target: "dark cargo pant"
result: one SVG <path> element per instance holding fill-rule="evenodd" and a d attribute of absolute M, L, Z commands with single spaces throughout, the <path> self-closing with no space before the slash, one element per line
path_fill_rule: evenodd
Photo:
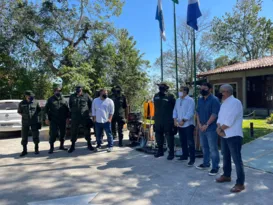
<path fill-rule="evenodd" d="M 164 138 L 166 138 L 169 150 L 169 154 L 172 155 L 174 155 L 174 134 L 172 128 L 172 126 L 168 125 L 156 125 L 155 128 L 155 134 L 156 140 L 158 147 L 159 151 L 162 152 L 163 152 Z"/>
<path fill-rule="evenodd" d="M 29 129 L 31 127 L 32 134 L 33 138 L 34 145 L 39 144 L 40 140 L 39 139 L 39 133 L 38 124 L 33 124 L 31 125 L 22 125 L 21 136 L 22 138 L 21 143 L 23 146 L 28 144 Z"/>
<path fill-rule="evenodd" d="M 112 126 L 112 134 L 113 136 L 117 136 L 116 123 L 118 126 L 118 132 L 119 140 L 123 140 L 123 127 L 125 123 L 125 119 L 122 117 L 115 117 L 115 115 L 112 119 L 111 128 Z"/>
<path fill-rule="evenodd" d="M 64 121 L 58 122 L 50 121 L 50 132 L 49 132 L 50 134 L 49 143 L 53 143 L 55 142 L 57 137 L 59 136 L 59 140 L 60 142 L 64 142 L 65 138 L 66 130 L 66 120 L 62 120 Z"/>
<path fill-rule="evenodd" d="M 80 125 L 82 125 L 83 126 L 84 134 L 86 141 L 89 142 L 91 141 L 91 139 L 90 126 L 88 120 L 84 120 L 80 121 L 74 120 L 72 118 L 71 125 L 71 142 L 74 143 L 77 141 Z"/>

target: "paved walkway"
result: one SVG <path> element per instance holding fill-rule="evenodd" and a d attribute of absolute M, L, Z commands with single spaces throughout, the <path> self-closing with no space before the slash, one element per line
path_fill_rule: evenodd
<path fill-rule="evenodd" d="M 242 154 L 244 162 L 245 165 L 252 168 L 262 170 L 273 174 L 273 133 L 271 133 L 261 138 L 259 138 L 243 146 Z"/>
<path fill-rule="evenodd" d="M 17 157 L 21 151 L 20 140 L 19 138 L 1 140 L 0 157 L 0 205 L 71 205 L 73 200 L 73 205 L 97 204 L 106 205 L 151 205 L 264 205 L 272 204 L 273 198 L 273 175 L 265 172 L 249 168 L 245 168 L 246 176 L 246 190 L 238 194 L 230 194 L 229 189 L 234 185 L 235 175 L 235 171 L 232 175 L 233 179 L 232 183 L 220 184 L 214 182 L 215 177 L 209 176 L 207 172 L 198 170 L 194 168 L 188 168 L 185 163 L 175 160 L 167 162 L 166 157 L 154 160 L 153 156 L 144 154 L 136 151 L 128 147 L 124 148 L 115 148 L 113 153 L 100 152 L 96 153 L 90 153 L 86 148 L 86 144 L 84 139 L 80 139 L 77 143 L 76 151 L 70 155 L 63 151 L 58 151 L 52 155 L 47 155 L 48 147 L 48 141 L 41 141 L 41 154 L 37 156 L 33 154 L 33 144 L 29 143 L 29 155 L 24 158 Z M 196 161 L 200 164 L 200 158 Z M 62 199 L 67 197 L 73 197 L 68 199 Z M 52 200 L 47 202 L 40 201 Z"/>

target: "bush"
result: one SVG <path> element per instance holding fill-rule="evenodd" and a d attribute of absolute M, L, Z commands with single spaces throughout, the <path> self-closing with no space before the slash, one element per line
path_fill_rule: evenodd
<path fill-rule="evenodd" d="M 266 122 L 269 124 L 273 124 L 273 114 L 272 112 L 268 118 L 266 118 Z"/>

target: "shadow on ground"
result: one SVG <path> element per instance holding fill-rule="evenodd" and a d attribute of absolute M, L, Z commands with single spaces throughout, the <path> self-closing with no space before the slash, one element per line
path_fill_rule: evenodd
<path fill-rule="evenodd" d="M 196 170 L 194 167 L 188 168 L 185 163 L 176 160 L 170 161 L 166 161 L 166 156 L 156 159 L 151 155 L 147 155 L 128 147 L 122 148 L 115 147 L 113 153 L 107 153 L 104 151 L 96 153 L 86 150 L 86 143 L 84 139 L 78 139 L 76 152 L 69 154 L 63 151 L 58 151 L 52 155 L 47 155 L 48 147 L 48 142 L 44 141 L 41 142 L 41 154 L 37 156 L 31 153 L 25 158 L 17 158 L 20 148 L 20 139 L 9 139 L 7 140 L 1 140 L 0 181 L 0 205 L 26 205 L 30 202 L 41 201 L 93 193 L 98 193 L 90 204 L 117 205 L 146 205 L 150 204 L 159 205 L 186 205 L 190 204 L 197 205 L 209 205 L 246 204 L 248 205 L 271 204 L 273 199 L 273 175 L 263 172 L 246 168 L 246 181 L 247 189 L 243 193 L 237 194 L 232 194 L 228 191 L 234 184 L 235 176 L 233 171 L 233 182 L 225 184 L 218 184 L 214 182 L 215 177 L 210 177 L 207 172 Z M 197 159 L 197 164 L 202 162 Z M 67 141 L 66 145 L 71 144 Z"/>

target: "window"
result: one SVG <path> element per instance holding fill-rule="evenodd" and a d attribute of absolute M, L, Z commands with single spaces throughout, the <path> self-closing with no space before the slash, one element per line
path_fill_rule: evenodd
<path fill-rule="evenodd" d="M 0 105 L 0 110 L 17 110 L 19 103 L 17 102 L 1 102 Z"/>
<path fill-rule="evenodd" d="M 214 84 L 213 87 L 213 92 L 215 96 L 219 97 L 220 91 L 220 89 L 221 85 L 226 84 L 230 84 L 233 88 L 233 93 L 234 97 L 237 97 L 237 83 L 225 83 L 221 84 Z"/>

